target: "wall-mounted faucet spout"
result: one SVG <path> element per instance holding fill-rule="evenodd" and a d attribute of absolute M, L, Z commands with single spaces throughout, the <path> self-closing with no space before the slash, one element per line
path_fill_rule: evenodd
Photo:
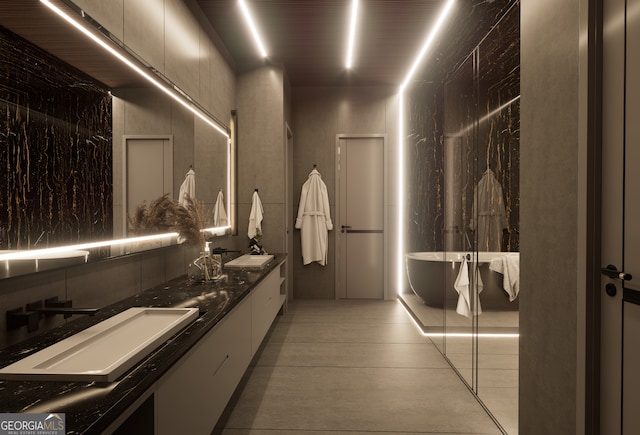
<path fill-rule="evenodd" d="M 76 308 L 72 307 L 72 300 L 59 300 L 58 297 L 53 297 L 45 300 L 44 303 L 40 301 L 33 303 L 27 305 L 27 311 L 35 311 L 44 316 L 48 316 L 58 314 L 62 314 L 65 319 L 75 314 L 78 315 L 88 315 L 93 316 L 100 310 L 97 308 Z"/>

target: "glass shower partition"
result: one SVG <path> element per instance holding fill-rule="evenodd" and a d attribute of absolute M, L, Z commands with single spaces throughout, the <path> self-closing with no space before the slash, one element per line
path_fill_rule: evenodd
<path fill-rule="evenodd" d="M 520 143 L 519 138 L 520 104 L 519 7 L 512 7 L 492 29 L 477 48 L 482 54 L 478 67 L 479 112 L 478 135 L 478 160 L 481 173 L 477 188 L 478 212 L 487 216 L 477 216 L 478 224 L 483 224 L 488 231 L 478 231 L 479 271 L 484 285 L 479 297 L 484 312 L 477 318 L 477 378 L 476 393 L 508 434 L 518 434 L 518 391 L 519 299 L 517 293 L 519 285 L 519 202 Z"/>
<path fill-rule="evenodd" d="M 517 0 L 500 2 L 464 3 L 457 20 L 467 25 L 454 28 L 436 57 L 438 61 L 426 65 L 404 96 L 406 208 L 405 235 L 407 281 L 401 297 L 417 321 L 471 390 L 485 405 L 505 433 L 516 434 L 518 421 L 518 299 L 516 294 L 519 269 L 519 4 Z"/>
<path fill-rule="evenodd" d="M 443 143 L 444 241 L 446 271 L 445 326 L 445 354 L 450 361 L 463 378 L 473 389 L 476 385 L 475 366 L 475 345 L 473 332 L 477 318 L 477 310 L 474 269 L 475 249 L 474 232 L 470 230 L 473 195 L 473 188 L 477 179 L 477 101 L 478 97 L 477 82 L 477 54 L 475 50 L 445 79 L 443 90 Z"/>

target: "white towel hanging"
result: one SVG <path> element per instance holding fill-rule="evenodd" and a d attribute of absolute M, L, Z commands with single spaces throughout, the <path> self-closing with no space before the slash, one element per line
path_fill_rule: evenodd
<path fill-rule="evenodd" d="M 216 227 L 222 227 L 228 225 L 228 219 L 225 208 L 224 203 L 224 199 L 222 189 L 218 194 L 216 202 L 214 206 L 213 215 L 213 225 Z"/>
<path fill-rule="evenodd" d="M 194 200 L 195 196 L 195 171 L 191 168 L 187 173 L 185 179 L 182 184 L 179 191 L 178 202 L 181 206 L 186 206 L 186 201 L 187 195 Z"/>
<path fill-rule="evenodd" d="M 249 215 L 249 219 L 248 232 L 247 234 L 249 239 L 252 239 L 257 236 L 261 236 L 262 232 L 261 223 L 263 219 L 263 207 L 260 199 L 258 194 L 258 190 L 256 189 L 253 194 L 251 210 Z"/>
<path fill-rule="evenodd" d="M 476 278 L 478 294 L 483 290 L 483 284 L 475 262 L 469 264 L 465 257 L 461 263 L 459 272 L 454 284 L 455 289 L 459 295 L 456 312 L 470 319 L 474 315 L 480 315 L 482 312 L 479 296 L 477 300 L 477 305 L 473 311 L 471 283 L 469 276 L 469 268 L 472 267 L 472 273 L 476 273 Z"/>

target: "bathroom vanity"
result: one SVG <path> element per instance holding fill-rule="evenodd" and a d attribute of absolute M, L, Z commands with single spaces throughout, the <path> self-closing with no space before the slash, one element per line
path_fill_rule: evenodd
<path fill-rule="evenodd" d="M 183 277 L 140 293 L 100 310 L 96 316 L 77 319 L 4 350 L 0 358 L 0 368 L 9 365 L 134 307 L 199 308 L 199 316 L 180 331 L 160 344 L 138 363 L 113 382 L 96 382 L 69 380 L 61 376 L 59 380 L 36 380 L 16 379 L 0 381 L 0 412 L 7 413 L 65 413 L 67 433 L 136 433 L 141 434 L 210 433 L 222 413 L 278 313 L 286 309 L 285 255 L 278 254 L 261 268 L 224 268 L 222 278 L 214 282 L 189 284 Z"/>

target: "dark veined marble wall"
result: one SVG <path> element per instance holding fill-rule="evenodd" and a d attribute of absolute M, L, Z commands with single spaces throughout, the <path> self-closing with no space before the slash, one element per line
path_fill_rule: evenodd
<path fill-rule="evenodd" d="M 34 246 L 40 238 L 36 247 L 112 238 L 112 142 L 111 97 L 105 88 L 70 66 L 0 26 L 0 186 L 0 249 L 25 249 Z"/>
<path fill-rule="evenodd" d="M 507 226 L 502 235 L 501 250 L 519 251 L 519 171 L 520 164 L 519 141 L 519 0 L 488 2 L 479 0 L 458 3 L 458 9 L 445 34 L 441 37 L 431 56 L 405 93 L 406 114 L 405 162 L 407 186 L 407 251 L 429 251 L 482 249 L 477 232 L 473 230 L 475 188 L 487 169 L 491 169 L 502 187 Z"/>

